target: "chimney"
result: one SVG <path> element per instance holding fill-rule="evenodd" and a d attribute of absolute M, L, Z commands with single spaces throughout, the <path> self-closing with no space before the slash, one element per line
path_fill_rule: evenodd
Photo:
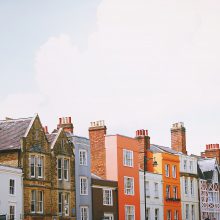
<path fill-rule="evenodd" d="M 147 158 L 148 154 L 147 156 L 147 151 L 150 147 L 150 138 L 148 134 L 148 130 L 140 129 L 142 130 L 137 130 L 136 133 L 136 138 L 138 143 L 139 153 L 139 168 L 144 169 L 144 154 L 145 154 Z"/>
<path fill-rule="evenodd" d="M 202 152 L 201 155 L 203 155 L 208 158 L 216 158 L 218 162 L 219 165 L 220 163 L 220 151 L 219 144 L 206 144 L 206 148 L 205 152 Z"/>
<path fill-rule="evenodd" d="M 42 129 L 44 129 L 45 134 L 49 134 L 48 130 L 48 126 L 46 126 Z"/>
<path fill-rule="evenodd" d="M 73 132 L 74 128 L 72 123 L 71 121 L 71 117 L 61 117 L 63 118 L 59 118 L 59 124 L 57 125 L 57 129 L 62 128 L 63 128 L 65 132 L 69 132 L 73 134 Z"/>
<path fill-rule="evenodd" d="M 171 148 L 176 151 L 181 152 L 185 154 L 187 154 L 186 147 L 186 130 L 183 122 L 179 122 L 174 124 L 173 123 L 171 130 Z"/>
<path fill-rule="evenodd" d="M 91 150 L 91 172 L 105 179 L 106 177 L 106 160 L 105 141 L 105 137 L 107 129 L 103 120 L 99 121 L 91 122 L 91 124 L 89 128 L 90 148 Z"/>

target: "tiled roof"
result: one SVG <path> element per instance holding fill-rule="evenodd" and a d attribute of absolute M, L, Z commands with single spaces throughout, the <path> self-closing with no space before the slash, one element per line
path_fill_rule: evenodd
<path fill-rule="evenodd" d="M 49 143 L 51 144 L 54 140 L 57 134 L 58 133 L 52 133 L 50 134 L 46 134 L 46 136 L 48 140 Z"/>
<path fill-rule="evenodd" d="M 73 144 L 79 148 L 84 146 L 89 147 L 90 146 L 90 142 L 88 138 L 77 136 L 72 136 L 72 140 Z"/>
<path fill-rule="evenodd" d="M 0 123 L 0 151 L 20 149 L 21 138 L 24 136 L 27 130 L 32 119 L 33 118 L 25 118 L 23 119 L 19 119 L 1 120 Z"/>

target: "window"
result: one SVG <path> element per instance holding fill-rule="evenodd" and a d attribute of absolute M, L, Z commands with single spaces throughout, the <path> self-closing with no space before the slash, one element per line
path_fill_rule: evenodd
<path fill-rule="evenodd" d="M 193 161 L 190 161 L 190 172 L 193 172 Z"/>
<path fill-rule="evenodd" d="M 167 164 L 165 164 L 165 171 L 166 177 L 169 177 L 169 165 Z"/>
<path fill-rule="evenodd" d="M 159 192 L 158 188 L 159 184 L 158 183 L 154 183 L 154 194 L 155 198 L 158 198 L 159 196 Z"/>
<path fill-rule="evenodd" d="M 31 193 L 31 213 L 43 213 L 43 192 L 41 191 L 32 190 Z"/>
<path fill-rule="evenodd" d="M 61 141 L 61 148 L 63 148 L 65 144 L 65 140 L 63 138 Z"/>
<path fill-rule="evenodd" d="M 195 206 L 193 204 L 192 207 L 191 211 L 192 213 L 191 212 L 192 218 L 192 220 L 195 220 Z"/>
<path fill-rule="evenodd" d="M 150 208 L 147 208 L 146 211 L 146 220 L 150 220 Z"/>
<path fill-rule="evenodd" d="M 87 163 L 87 151 L 85 150 L 80 150 L 79 153 L 80 161 L 80 165 L 85 165 L 86 167 Z"/>
<path fill-rule="evenodd" d="M 104 214 L 104 220 L 114 220 L 114 215 L 113 214 L 105 213 Z"/>
<path fill-rule="evenodd" d="M 9 208 L 9 220 L 14 220 L 15 218 L 15 206 L 14 205 L 10 205 Z"/>
<path fill-rule="evenodd" d="M 193 197 L 194 193 L 194 183 L 192 178 L 190 181 L 190 188 L 191 194 Z"/>
<path fill-rule="evenodd" d="M 82 207 L 81 205 L 80 210 L 80 220 L 89 220 L 89 218 L 88 207 Z"/>
<path fill-rule="evenodd" d="M 188 194 L 188 179 L 186 177 L 184 181 L 185 189 L 185 194 Z"/>
<path fill-rule="evenodd" d="M 32 190 L 31 193 L 31 212 L 34 213 L 36 212 L 36 190 Z"/>
<path fill-rule="evenodd" d="M 216 170 L 213 172 L 213 179 L 214 183 L 218 183 L 218 174 Z"/>
<path fill-rule="evenodd" d="M 31 159 L 30 164 L 30 169 L 31 177 L 35 177 L 35 156 L 32 155 L 30 161 Z"/>
<path fill-rule="evenodd" d="M 80 177 L 80 195 L 88 195 L 88 178 L 86 177 Z"/>
<path fill-rule="evenodd" d="M 129 150 L 127 150 L 123 149 L 123 162 L 124 166 L 133 167 L 133 151 Z"/>
<path fill-rule="evenodd" d="M 43 192 L 42 191 L 38 191 L 38 211 L 39 213 L 43 213 Z"/>
<path fill-rule="evenodd" d="M 187 171 L 187 160 L 184 160 L 184 171 Z"/>
<path fill-rule="evenodd" d="M 64 202 L 64 204 L 65 216 L 69 216 L 69 193 L 65 193 Z"/>
<path fill-rule="evenodd" d="M 174 164 L 172 167 L 172 174 L 173 178 L 176 178 L 176 166 Z"/>
<path fill-rule="evenodd" d="M 69 179 L 69 160 L 68 159 L 64 159 L 64 180 L 68 181 Z"/>
<path fill-rule="evenodd" d="M 173 198 L 176 199 L 178 198 L 178 191 L 176 186 L 174 186 L 173 189 Z"/>
<path fill-rule="evenodd" d="M 58 160 L 58 179 L 61 180 L 62 180 L 62 160 L 60 157 Z"/>
<path fill-rule="evenodd" d="M 38 177 L 41 178 L 43 177 L 43 157 L 41 156 L 42 157 L 38 157 Z"/>
<path fill-rule="evenodd" d="M 125 220 L 135 220 L 135 207 L 131 205 L 126 205 L 125 208 Z"/>
<path fill-rule="evenodd" d="M 190 205 L 186 204 L 186 214 L 185 212 L 186 220 L 190 219 L 189 218 L 189 206 Z"/>
<path fill-rule="evenodd" d="M 132 177 L 124 177 L 124 191 L 126 195 L 134 195 L 134 178 Z"/>
<path fill-rule="evenodd" d="M 113 205 L 112 190 L 113 189 L 103 189 L 103 205 L 105 205 L 112 206 Z"/>
<path fill-rule="evenodd" d="M 14 195 L 15 193 L 15 180 L 11 179 L 10 178 L 9 185 L 9 193 L 10 195 Z"/>
<path fill-rule="evenodd" d="M 168 184 L 166 187 L 166 198 L 170 198 L 170 186 Z"/>
<path fill-rule="evenodd" d="M 44 157 L 42 156 L 31 155 L 30 158 L 30 177 L 33 178 L 43 178 L 44 172 Z"/>
<path fill-rule="evenodd" d="M 174 220 L 178 220 L 178 211 L 176 209 L 174 212 Z"/>
<path fill-rule="evenodd" d="M 171 210 L 168 210 L 167 213 L 167 220 L 171 220 Z"/>
<path fill-rule="evenodd" d="M 150 192 L 149 185 L 149 181 L 146 181 L 145 184 L 146 196 L 149 197 L 150 197 Z"/>
<path fill-rule="evenodd" d="M 155 220 L 159 220 L 159 209 L 155 209 Z"/>
<path fill-rule="evenodd" d="M 62 194 L 63 193 L 59 192 L 58 197 L 58 207 L 59 215 L 62 215 L 62 209 L 63 205 Z"/>

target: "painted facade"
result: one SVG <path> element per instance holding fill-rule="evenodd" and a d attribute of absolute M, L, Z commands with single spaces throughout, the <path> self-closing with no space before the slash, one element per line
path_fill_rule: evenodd
<path fill-rule="evenodd" d="M 197 162 L 197 158 L 192 156 L 190 156 L 183 154 L 179 154 L 180 162 L 180 174 L 181 190 L 181 194 L 182 214 L 182 219 L 185 220 L 199 220 L 199 204 L 198 185 L 198 181 Z"/>
<path fill-rule="evenodd" d="M 95 174 L 109 180 L 118 181 L 118 194 L 119 220 L 124 220 L 133 219 L 140 220 L 140 201 L 139 178 L 139 160 L 137 139 L 120 135 L 106 135 L 106 128 L 102 120 L 101 122 L 95 122 L 91 123 L 91 127 L 89 129 L 90 138 L 91 146 L 91 151 L 92 157 L 95 161 L 92 160 L 92 170 L 95 171 Z M 101 161 L 98 160 L 100 156 Z"/>
<path fill-rule="evenodd" d="M 164 210 L 163 201 L 163 192 L 162 175 L 160 174 L 146 172 L 145 176 L 145 187 L 144 185 L 144 171 L 140 171 L 139 173 L 140 183 L 140 198 L 141 220 L 150 219 L 164 220 L 164 216 L 163 212 Z M 145 208 L 145 202 L 144 195 L 145 197 L 144 188 L 145 188 L 146 188 L 146 211 Z M 147 216 L 145 219 L 145 211 Z"/>
<path fill-rule="evenodd" d="M 93 219 L 100 220 L 118 220 L 118 185 L 116 181 L 114 181 L 104 180 L 97 176 L 92 174 L 92 200 L 93 200 L 92 204 L 93 206 L 92 210 L 93 215 Z"/>
<path fill-rule="evenodd" d="M 7 219 L 12 219 L 12 218 L 20 220 L 23 216 L 23 182 L 22 171 L 20 168 L 16 168 L 7 166 L 0 165 L 0 215 L 5 215 Z"/>

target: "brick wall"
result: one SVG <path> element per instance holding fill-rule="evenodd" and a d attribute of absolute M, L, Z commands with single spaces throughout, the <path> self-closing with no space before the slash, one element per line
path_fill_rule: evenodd
<path fill-rule="evenodd" d="M 89 133 L 91 152 L 91 172 L 105 179 L 106 177 L 106 157 L 105 144 L 106 126 L 97 126 L 95 127 L 90 127 L 89 129 Z"/>

